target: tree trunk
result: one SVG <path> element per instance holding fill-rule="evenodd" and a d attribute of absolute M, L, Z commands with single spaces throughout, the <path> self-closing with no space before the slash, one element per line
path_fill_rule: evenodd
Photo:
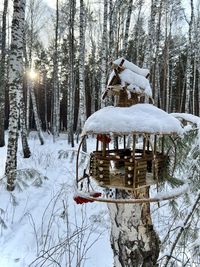
<path fill-rule="evenodd" d="M 5 65 L 6 59 L 6 21 L 8 5 L 8 0 L 4 0 L 4 6 L 2 20 L 2 24 L 1 49 L 0 68 L 0 111 L 0 147 L 3 147 L 5 144 L 4 125 L 5 115 L 5 95 L 6 73 L 5 68 L 6 70 L 6 63 Z"/>
<path fill-rule="evenodd" d="M 25 107 L 23 95 L 22 89 L 21 87 L 20 94 L 20 126 L 21 132 L 22 146 L 24 158 L 29 158 L 31 156 L 31 152 L 28 143 L 27 136 L 26 119 Z"/>
<path fill-rule="evenodd" d="M 79 27 L 80 35 L 79 42 L 80 40 L 79 49 L 79 99 L 80 97 L 79 104 L 79 113 L 80 127 L 80 131 L 82 130 L 86 119 L 86 106 L 85 87 L 85 33 L 85 11 L 84 4 L 83 0 L 80 0 L 80 23 Z M 87 148 L 86 139 L 85 139 L 82 147 L 83 151 L 87 152 Z"/>
<path fill-rule="evenodd" d="M 59 15 L 58 4 L 58 0 L 56 2 L 56 19 L 55 38 L 54 54 L 53 63 L 54 61 L 53 70 L 53 121 L 52 125 L 53 131 L 53 139 L 55 143 L 57 137 L 59 136 L 60 122 L 60 94 L 59 90 L 58 71 L 58 29 Z"/>
<path fill-rule="evenodd" d="M 38 133 L 38 135 L 41 145 L 45 144 L 44 143 L 44 139 L 42 131 L 41 124 L 37 108 L 36 100 L 35 96 L 34 89 L 33 81 L 30 81 L 29 86 L 29 88 L 31 96 L 32 103 L 34 116 L 35 119 L 36 129 Z"/>
<path fill-rule="evenodd" d="M 111 246 L 113 250 L 114 256 L 114 267 L 131 267 L 135 266 L 140 267 L 155 267 L 159 254 L 159 246 L 160 242 L 158 236 L 153 228 L 150 213 L 150 204 L 148 203 L 146 204 L 137 204 L 133 205 L 125 204 L 109 204 L 108 206 L 110 214 L 111 222 Z M 120 192 L 120 197 L 126 197 L 127 194 L 123 191 Z M 146 193 L 143 192 L 143 197 Z"/>
<path fill-rule="evenodd" d="M 107 59 L 107 27 L 108 9 L 108 0 L 104 0 L 104 10 L 103 27 L 102 41 L 101 50 L 101 76 L 100 85 L 100 89 L 101 95 L 104 91 L 106 86 L 106 81 Z M 102 107 L 106 105 L 104 104 L 106 103 L 102 102 Z"/>
<path fill-rule="evenodd" d="M 192 109 L 191 102 L 191 97 L 192 93 L 191 86 L 192 66 L 192 48 L 193 50 L 192 43 L 192 34 L 194 18 L 194 11 L 193 0 L 191 0 L 191 16 L 189 26 L 189 36 L 187 50 L 187 58 L 185 75 L 186 77 L 186 92 L 185 107 L 185 111 L 186 113 L 190 113 L 191 107 Z"/>
<path fill-rule="evenodd" d="M 68 101 L 68 112 L 69 110 L 68 119 L 68 142 L 71 143 L 71 146 L 74 147 L 74 109 L 75 89 L 75 64 L 75 60 L 74 33 L 74 26 L 76 1 L 70 0 L 69 5 L 69 53 L 69 82 Z"/>
<path fill-rule="evenodd" d="M 150 69 L 153 56 L 154 50 L 155 38 L 156 34 L 156 30 L 155 23 L 157 11 L 157 1 L 155 0 L 151 0 L 151 12 L 150 19 L 148 23 L 148 30 L 147 45 L 146 54 L 144 59 L 144 63 L 146 67 Z"/>
<path fill-rule="evenodd" d="M 127 52 L 128 42 L 129 32 L 131 17 L 133 4 L 133 0 L 129 0 L 128 9 L 126 21 L 125 32 L 123 40 L 123 47 L 122 52 L 123 50 L 123 55 L 121 56 L 126 56 Z"/>
<path fill-rule="evenodd" d="M 10 110 L 9 119 L 9 127 L 8 140 L 7 155 L 5 171 L 5 175 L 7 176 L 7 189 L 10 191 L 14 190 L 15 185 L 14 184 L 16 178 L 17 158 L 18 136 L 19 117 L 20 101 L 20 90 L 22 90 L 23 64 L 23 33 L 24 27 L 25 5 L 25 0 L 14 0 L 13 18 L 12 22 L 11 35 L 11 44 L 10 61 L 10 65 L 9 74 L 10 72 L 9 91 Z"/>

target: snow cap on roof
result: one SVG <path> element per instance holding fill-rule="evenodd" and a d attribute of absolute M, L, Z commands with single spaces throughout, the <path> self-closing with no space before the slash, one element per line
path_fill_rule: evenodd
<path fill-rule="evenodd" d="M 137 104 L 130 107 L 111 107 L 113 106 L 106 107 L 96 112 L 89 117 L 86 121 L 83 130 L 83 135 L 95 133 L 96 134 L 100 133 L 127 134 L 131 133 L 164 134 L 182 134 L 183 130 L 179 121 L 171 115 L 160 109 L 150 104 Z"/>
<path fill-rule="evenodd" d="M 118 65 L 120 64 L 123 59 L 125 60 L 122 66 L 126 69 L 132 70 L 131 71 L 136 73 L 145 77 L 147 77 L 149 74 L 150 73 L 148 69 L 144 69 L 139 67 L 133 63 L 131 62 L 130 62 L 122 57 L 118 59 L 117 58 L 114 62 L 113 60 L 113 64 Z"/>
<path fill-rule="evenodd" d="M 148 79 L 146 79 L 147 75 L 149 74 L 149 70 L 140 68 L 134 64 L 123 58 L 119 58 L 113 62 L 115 66 L 116 65 L 120 65 L 120 64 L 124 59 L 124 63 L 122 65 L 123 68 L 126 68 L 118 74 L 121 80 L 122 85 L 124 86 L 125 83 L 129 85 L 127 88 L 128 90 L 133 91 L 129 88 L 139 87 L 142 88 L 141 93 L 143 93 L 150 97 L 151 99 L 152 95 L 152 90 Z M 108 86 L 110 83 L 110 82 L 115 74 L 115 73 L 116 72 L 112 71 L 109 77 L 108 82 Z M 136 94 L 138 91 L 136 92 L 135 90 Z"/>

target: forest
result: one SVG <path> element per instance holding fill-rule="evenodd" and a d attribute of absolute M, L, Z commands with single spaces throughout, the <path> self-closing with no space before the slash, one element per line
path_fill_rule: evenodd
<path fill-rule="evenodd" d="M 0 208 L 0 239 L 2 244 L 0 266 L 17 267 L 31 266 L 108 267 L 157 267 L 188 266 L 196 267 L 200 265 L 199 230 L 199 200 L 200 134 L 200 1 L 168 0 L 56 0 L 54 7 L 43 0 L 1 0 L 0 7 L 0 176 L 1 203 Z M 171 180 L 159 187 L 149 186 L 147 195 L 153 192 L 154 195 L 171 190 L 182 197 L 167 201 L 167 196 L 155 197 L 158 203 L 149 204 L 102 204 L 98 203 L 74 207 L 73 190 L 76 170 L 77 151 L 86 120 L 102 108 L 115 105 L 115 97 L 111 95 L 102 99 L 108 85 L 114 62 L 123 59 L 136 65 L 141 70 L 149 70 L 147 79 L 152 91 L 151 99 L 141 98 L 144 102 L 164 111 L 180 123 L 182 135 L 176 138 L 167 137 L 165 141 L 165 151 L 173 163 Z M 95 144 L 95 139 L 93 135 L 85 139 L 80 156 L 79 167 L 84 174 L 87 158 Z M 112 189 L 110 194 L 119 196 L 124 199 L 132 197 L 132 193 L 122 190 Z M 25 231 L 27 235 L 23 245 L 21 255 L 16 248 Z M 130 141 L 120 139 L 119 144 L 128 145 Z M 144 148 L 151 138 L 142 140 Z M 116 149 L 116 137 L 111 142 Z M 34 248 L 30 254 L 30 243 Z M 156 132 L 153 143 L 156 144 Z M 141 140 L 140 134 L 136 139 Z M 98 248 L 99 256 L 95 253 Z"/>

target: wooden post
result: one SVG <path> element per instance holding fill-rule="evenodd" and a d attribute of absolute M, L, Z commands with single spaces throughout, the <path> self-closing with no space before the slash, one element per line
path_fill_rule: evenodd
<path fill-rule="evenodd" d="M 99 149 L 99 143 L 98 136 L 97 134 L 96 143 L 96 151 L 100 150 Z"/>
<path fill-rule="evenodd" d="M 154 152 L 156 155 L 157 143 L 157 135 L 155 135 L 154 138 Z"/>
<path fill-rule="evenodd" d="M 126 149 L 126 137 L 125 134 L 123 138 L 125 139 L 123 139 L 124 143 L 124 149 Z"/>
<path fill-rule="evenodd" d="M 136 158 L 135 157 L 135 150 L 136 140 L 136 136 L 137 135 L 133 134 L 133 140 L 132 153 L 132 157 Z"/>
<path fill-rule="evenodd" d="M 117 136 L 115 137 L 114 138 L 114 148 L 118 150 L 119 149 L 118 140 L 118 136 Z"/>
<path fill-rule="evenodd" d="M 162 154 L 164 154 L 164 150 L 165 140 L 165 136 L 163 134 L 162 138 L 162 142 L 161 149 Z"/>
<path fill-rule="evenodd" d="M 148 136 L 147 143 L 147 151 L 149 151 L 150 146 L 150 142 L 149 139 L 150 141 L 150 136 Z"/>
<path fill-rule="evenodd" d="M 106 157 L 106 136 L 107 135 L 103 134 L 102 147 L 103 145 L 102 150 L 102 156 L 105 157 Z"/>
<path fill-rule="evenodd" d="M 143 156 L 145 156 L 145 152 L 146 144 L 146 136 L 144 136 L 143 139 L 143 154 L 142 152 Z"/>

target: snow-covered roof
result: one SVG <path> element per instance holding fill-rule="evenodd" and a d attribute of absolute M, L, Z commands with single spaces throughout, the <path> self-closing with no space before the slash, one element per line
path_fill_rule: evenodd
<path fill-rule="evenodd" d="M 145 77 L 147 77 L 148 73 L 149 75 L 149 71 L 148 69 L 144 69 L 139 67 L 133 63 L 131 62 L 130 62 L 122 57 L 118 59 L 117 59 L 114 61 L 112 62 L 116 65 L 119 65 L 122 61 L 123 60 L 124 60 L 123 67 L 132 71 L 133 72 L 134 72 Z"/>
<path fill-rule="evenodd" d="M 92 114 L 86 121 L 83 130 L 82 134 L 103 133 L 116 133 L 120 134 L 139 133 L 146 133 L 151 134 L 155 133 L 160 134 L 171 134 L 175 133 L 178 134 L 182 134 L 183 130 L 179 121 L 171 115 L 160 109 L 150 104 L 137 104 L 130 107 L 114 107 L 112 106 L 106 107 Z"/>
<path fill-rule="evenodd" d="M 125 60 L 122 66 L 125 69 L 119 73 L 119 76 L 121 80 L 122 85 L 123 87 L 125 83 L 129 85 L 129 86 L 127 89 L 131 91 L 133 91 L 129 89 L 132 88 L 138 87 L 142 88 L 142 92 L 147 95 L 147 96 L 152 97 L 152 90 L 148 79 L 144 78 L 149 74 L 149 71 L 146 69 L 139 68 L 139 67 L 132 63 L 126 60 Z M 115 74 L 114 70 L 113 70 L 110 75 L 108 81 L 108 87 L 110 84 L 110 82 Z M 123 59 L 124 58 L 120 58 L 112 62 L 116 65 L 120 65 L 120 64 Z"/>

